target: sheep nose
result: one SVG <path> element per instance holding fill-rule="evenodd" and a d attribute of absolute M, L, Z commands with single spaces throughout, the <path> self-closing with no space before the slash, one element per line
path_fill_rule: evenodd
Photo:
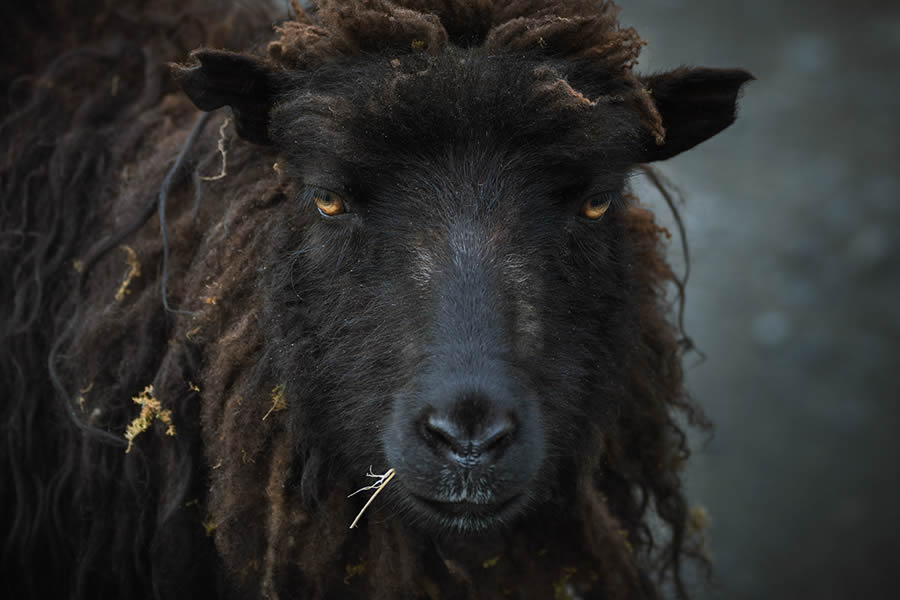
<path fill-rule="evenodd" d="M 465 467 L 470 467 L 496 462 L 514 439 L 516 432 L 516 427 L 513 419 L 505 415 L 498 415 L 482 419 L 477 423 L 467 423 L 461 419 L 435 412 L 428 415 L 423 423 L 421 433 L 428 445 L 437 453 Z"/>

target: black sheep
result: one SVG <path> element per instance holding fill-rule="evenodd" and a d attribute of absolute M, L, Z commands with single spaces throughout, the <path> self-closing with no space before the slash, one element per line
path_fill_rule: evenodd
<path fill-rule="evenodd" d="M 3 312 L 0 376 L 4 385 L 2 466 L 3 576 L 16 593 L 34 597 L 221 598 L 658 598 L 668 589 L 684 599 L 683 561 L 705 561 L 690 519 L 679 476 L 688 453 L 679 418 L 706 425 L 682 389 L 682 336 L 671 320 L 666 291 L 675 278 L 662 256 L 664 231 L 629 192 L 627 178 L 643 164 L 671 157 L 715 135 L 734 121 L 736 97 L 750 75 L 740 70 L 686 69 L 645 77 L 633 72 L 642 41 L 633 30 L 619 28 L 613 3 L 596 0 L 403 0 L 324 0 L 280 25 L 265 51 L 225 52 L 264 32 L 268 16 L 239 6 L 217 16 L 215 2 L 198 2 L 153 16 L 100 1 L 94 15 L 53 46 L 60 55 L 34 80 L 2 81 L 15 106 L 2 123 L 0 276 Z M 370 469 L 393 476 L 351 530 L 367 498 L 347 495 L 372 482 Z M 187 45 L 205 46 L 177 65 Z"/>

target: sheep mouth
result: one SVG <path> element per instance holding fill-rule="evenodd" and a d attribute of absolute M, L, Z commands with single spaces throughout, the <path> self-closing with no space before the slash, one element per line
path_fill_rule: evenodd
<path fill-rule="evenodd" d="M 465 501 L 449 502 L 413 494 L 411 497 L 418 508 L 428 516 L 440 523 L 442 527 L 466 531 L 478 531 L 492 528 L 510 520 L 518 511 L 524 501 L 523 495 L 517 495 L 502 501 L 487 503 L 477 503 Z"/>

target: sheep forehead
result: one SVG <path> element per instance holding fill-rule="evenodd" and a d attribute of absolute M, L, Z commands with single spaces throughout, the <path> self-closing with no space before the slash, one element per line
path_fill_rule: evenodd
<path fill-rule="evenodd" d="M 608 151 L 621 148 L 632 140 L 638 121 L 632 105 L 622 100 L 620 81 L 614 77 L 593 79 L 589 91 L 568 80 L 564 65 L 550 65 L 543 61 L 514 56 L 490 56 L 474 51 L 457 50 L 437 57 L 405 57 L 403 61 L 382 57 L 364 58 L 351 64 L 322 66 L 311 80 L 302 80 L 275 112 L 276 134 L 285 146 L 308 143 L 306 132 L 323 132 L 329 147 L 356 154 L 367 147 L 379 155 L 398 148 L 419 150 L 466 137 L 470 140 L 517 140 L 518 147 L 537 137 L 581 146 L 585 150 Z"/>

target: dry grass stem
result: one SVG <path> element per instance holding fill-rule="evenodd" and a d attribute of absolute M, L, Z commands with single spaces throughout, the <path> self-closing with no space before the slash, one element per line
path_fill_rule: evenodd
<path fill-rule="evenodd" d="M 272 412 L 278 412 L 287 409 L 287 403 L 284 392 L 285 388 L 285 384 L 279 384 L 273 388 L 271 395 L 272 400 L 272 404 L 268 411 L 262 418 L 264 422 Z"/>
<path fill-rule="evenodd" d="M 363 514 L 381 491 L 390 481 L 396 474 L 395 468 L 390 468 L 386 473 L 379 475 L 372 472 L 372 468 L 370 465 L 370 470 L 365 476 L 378 479 L 374 484 L 364 487 L 350 494 L 348 498 L 353 496 L 363 491 L 374 489 L 375 491 L 360 511 L 350 526 L 351 529 L 355 527 Z"/>
<path fill-rule="evenodd" d="M 219 174 L 212 176 L 201 176 L 200 179 L 206 181 L 213 181 L 223 179 L 227 174 L 227 151 L 225 147 L 226 137 L 225 131 L 231 121 L 231 117 L 227 117 L 223 122 L 219 129 L 219 138 L 217 144 L 217 149 L 221 157 L 221 168 Z"/>
<path fill-rule="evenodd" d="M 125 277 L 115 295 L 115 300 L 119 302 L 123 301 L 126 295 L 130 293 L 128 287 L 133 279 L 141 275 L 140 265 L 136 253 L 133 248 L 127 245 L 122 245 L 121 248 L 127 255 L 126 259 L 129 269 Z"/>

